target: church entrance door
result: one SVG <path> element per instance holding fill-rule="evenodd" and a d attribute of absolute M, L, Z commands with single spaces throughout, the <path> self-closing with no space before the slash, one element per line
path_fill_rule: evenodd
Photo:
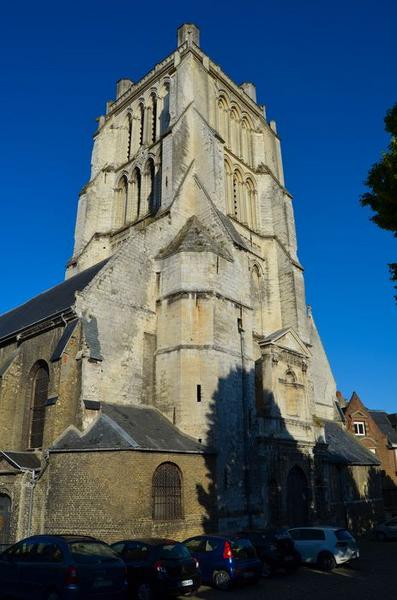
<path fill-rule="evenodd" d="M 8 545 L 10 542 L 9 538 L 10 530 L 11 503 L 10 497 L 4 494 L 0 494 L 0 551 L 3 545 Z"/>
<path fill-rule="evenodd" d="M 287 519 L 289 525 L 294 526 L 304 525 L 308 523 L 309 509 L 309 488 L 307 479 L 302 469 L 295 465 L 290 471 L 287 478 Z"/>

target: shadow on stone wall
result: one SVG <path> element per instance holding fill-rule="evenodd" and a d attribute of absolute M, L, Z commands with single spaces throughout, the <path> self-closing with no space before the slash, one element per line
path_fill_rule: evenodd
<path fill-rule="evenodd" d="M 208 481 L 208 490 L 198 483 L 196 487 L 198 500 L 207 515 L 202 522 L 203 530 L 208 533 L 237 530 L 243 527 L 291 526 L 325 524 L 346 527 L 357 533 L 362 533 L 383 518 L 383 506 L 381 498 L 381 474 L 378 468 L 351 465 L 346 462 L 332 462 L 325 444 L 321 438 L 312 445 L 312 452 L 308 452 L 309 446 L 296 440 L 289 431 L 292 420 L 283 419 L 272 393 L 255 395 L 255 373 L 238 368 L 234 370 L 225 378 L 220 379 L 208 409 L 209 442 L 217 451 L 216 462 L 209 456 L 206 461 Z"/>

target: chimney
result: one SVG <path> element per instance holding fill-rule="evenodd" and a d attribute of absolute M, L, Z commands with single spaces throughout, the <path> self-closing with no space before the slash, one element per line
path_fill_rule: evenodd
<path fill-rule="evenodd" d="M 187 23 L 180 26 L 177 30 L 177 46 L 180 46 L 186 42 L 190 45 L 193 43 L 198 46 L 200 46 L 200 31 L 198 27 L 194 24 L 190 23 Z"/>
<path fill-rule="evenodd" d="M 256 87 L 253 83 L 249 82 L 245 82 L 240 85 L 240 86 L 247 95 L 256 103 L 257 101 L 256 91 Z"/>
<path fill-rule="evenodd" d="M 132 87 L 133 83 L 130 79 L 124 78 L 119 80 L 118 79 L 116 86 L 116 99 L 117 99 L 123 95 L 126 91 Z"/>

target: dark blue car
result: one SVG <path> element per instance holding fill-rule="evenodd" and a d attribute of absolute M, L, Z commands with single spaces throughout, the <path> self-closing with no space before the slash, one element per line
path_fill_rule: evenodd
<path fill-rule="evenodd" d="M 212 535 L 201 535 L 187 539 L 184 543 L 192 555 L 199 563 L 203 582 L 223 590 L 229 589 L 233 583 L 242 582 L 253 583 L 259 581 L 262 565 L 256 554 L 255 549 L 249 540 L 232 536 Z"/>
<path fill-rule="evenodd" d="M 125 599 L 127 591 L 126 570 L 124 563 L 108 545 L 94 538 L 82 536 L 54 535 L 37 535 L 25 539 L 8 548 L 0 556 L 0 597 L 15 600 L 117 600 Z"/>

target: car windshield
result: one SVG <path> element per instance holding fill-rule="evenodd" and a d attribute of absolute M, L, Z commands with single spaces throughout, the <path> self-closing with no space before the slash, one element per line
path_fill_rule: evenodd
<path fill-rule="evenodd" d="M 256 557 L 256 552 L 253 546 L 249 540 L 243 539 L 239 539 L 231 542 L 231 548 L 233 553 L 233 557 L 238 560 L 245 560 Z"/>
<path fill-rule="evenodd" d="M 349 541 L 353 539 L 352 535 L 345 529 L 341 529 L 336 531 L 335 530 L 335 535 L 338 540 L 343 541 Z"/>
<path fill-rule="evenodd" d="M 114 550 L 105 544 L 98 542 L 91 542 L 82 541 L 78 542 L 73 542 L 69 543 L 69 549 L 76 563 L 81 564 L 86 564 L 102 562 L 116 561 L 120 560 Z"/>
<path fill-rule="evenodd" d="M 191 555 L 189 551 L 183 544 L 179 543 L 173 544 L 166 544 L 156 547 L 156 557 L 166 560 L 171 559 L 182 559 L 191 558 Z"/>

